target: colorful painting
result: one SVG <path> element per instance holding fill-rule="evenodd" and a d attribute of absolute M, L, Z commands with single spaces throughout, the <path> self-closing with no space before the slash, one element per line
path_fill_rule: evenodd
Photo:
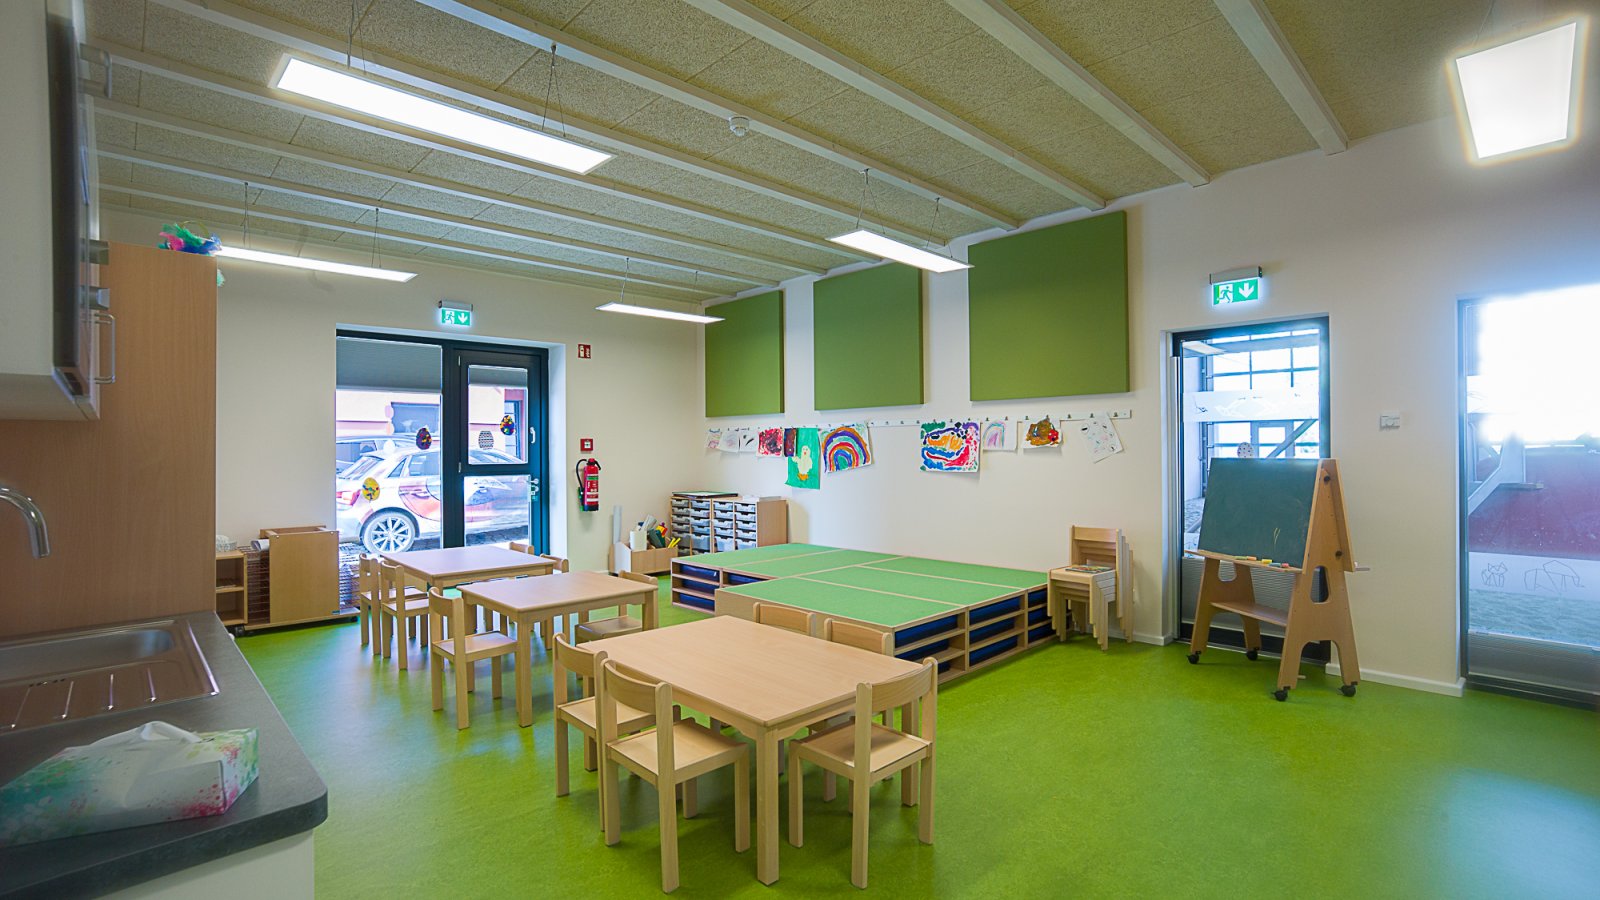
<path fill-rule="evenodd" d="M 921 426 L 921 468 L 925 471 L 964 472 L 978 472 L 981 442 L 979 424 L 975 422 L 939 422 L 925 422 Z"/>
<path fill-rule="evenodd" d="M 794 442 L 795 452 L 788 458 L 788 473 L 786 484 L 792 487 L 802 489 L 819 489 L 822 466 L 822 459 L 819 430 L 814 428 L 791 429 L 795 434 Z"/>
<path fill-rule="evenodd" d="M 1031 422 L 1025 421 L 1019 424 L 1019 429 L 1023 432 L 1022 443 L 1023 449 L 1039 449 L 1059 447 L 1061 443 L 1061 434 L 1048 416 L 1039 420 Z"/>
<path fill-rule="evenodd" d="M 712 428 L 707 430 L 707 437 L 705 449 L 710 450 L 717 450 L 720 448 L 721 436 L 721 429 Z"/>
<path fill-rule="evenodd" d="M 991 421 L 983 423 L 982 429 L 981 442 L 983 452 L 998 451 L 1014 452 L 1016 448 L 1016 434 L 1012 429 L 1008 421 Z"/>
<path fill-rule="evenodd" d="M 783 455 L 787 457 L 792 457 L 796 455 L 797 449 L 797 435 L 798 429 L 794 428 L 785 428 L 783 431 Z"/>
<path fill-rule="evenodd" d="M 867 425 L 861 424 L 839 426 L 828 431 L 822 440 L 822 453 L 825 471 L 832 473 L 868 466 L 873 462 Z"/>
<path fill-rule="evenodd" d="M 502 417 L 499 424 L 499 430 L 503 435 L 510 436 L 514 434 L 515 430 L 515 418 L 508 414 Z"/>
<path fill-rule="evenodd" d="M 764 428 L 759 431 L 757 451 L 757 455 L 763 457 L 782 457 L 786 455 L 784 451 L 784 428 Z"/>

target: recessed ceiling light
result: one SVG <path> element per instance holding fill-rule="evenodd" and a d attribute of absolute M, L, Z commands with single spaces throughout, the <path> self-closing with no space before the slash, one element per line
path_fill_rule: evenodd
<path fill-rule="evenodd" d="M 277 88 L 394 122 L 577 173 L 587 173 L 613 155 L 520 126 L 402 91 L 359 77 L 290 57 L 276 84 Z"/>
<path fill-rule="evenodd" d="M 283 266 L 398 282 L 406 282 L 416 277 L 416 273 L 381 269 L 370 267 L 240 248 L 222 247 L 213 256 L 251 261 Z"/>
<path fill-rule="evenodd" d="M 1454 59 L 1451 68 L 1457 90 L 1457 100 L 1473 156 L 1481 161 L 1521 151 L 1567 143 L 1576 137 L 1576 114 L 1579 79 L 1574 77 L 1579 68 L 1582 21 L 1571 21 L 1486 49 L 1471 52 Z"/>
<path fill-rule="evenodd" d="M 617 302 L 610 302 L 595 308 L 598 310 L 690 322 L 704 324 L 719 322 L 724 320 L 718 317 L 680 312 Z"/>
<path fill-rule="evenodd" d="M 830 241 L 890 260 L 899 262 L 932 272 L 941 273 L 971 268 L 969 264 L 957 261 L 863 229 L 859 229 L 829 239 Z"/>

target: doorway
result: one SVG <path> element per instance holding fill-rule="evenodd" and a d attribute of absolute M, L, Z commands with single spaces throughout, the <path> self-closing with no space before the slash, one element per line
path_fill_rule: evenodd
<path fill-rule="evenodd" d="M 542 349 L 340 330 L 338 335 L 335 452 L 335 511 L 344 555 L 526 541 L 542 552 L 548 550 L 549 514 L 542 492 L 549 463 L 543 438 L 548 428 L 547 357 Z"/>
<path fill-rule="evenodd" d="M 1465 301 L 1461 307 L 1458 393 L 1461 455 L 1461 587 L 1464 674 L 1472 685 L 1592 704 L 1600 693 L 1600 403 L 1593 359 L 1594 335 L 1600 331 L 1600 284 L 1554 291 Z"/>
<path fill-rule="evenodd" d="M 1179 637 L 1187 642 L 1191 635 L 1204 562 L 1186 552 L 1197 548 L 1211 460 L 1237 457 L 1318 459 L 1329 457 L 1328 324 L 1326 317 L 1173 333 L 1169 349 L 1177 414 L 1173 478 L 1179 500 L 1172 514 L 1176 560 Z M 1253 579 L 1258 602 L 1286 610 L 1293 576 L 1258 570 Z M 1212 625 L 1210 643 L 1243 648 L 1245 638 L 1237 620 Z M 1281 653 L 1282 628 L 1263 624 L 1263 651 Z M 1305 648 L 1307 661 L 1328 661 L 1328 647 L 1324 644 Z M 1231 576 L 1231 565 L 1224 563 L 1224 576 Z"/>

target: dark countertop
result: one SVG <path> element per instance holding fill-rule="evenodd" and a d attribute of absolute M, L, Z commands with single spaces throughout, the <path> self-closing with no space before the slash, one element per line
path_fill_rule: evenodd
<path fill-rule="evenodd" d="M 104 894 L 313 829 L 327 818 L 327 789 L 234 642 L 213 613 L 201 613 L 178 617 L 190 624 L 219 688 L 218 695 L 0 735 L 0 784 L 6 783 L 65 747 L 83 745 L 158 718 L 194 732 L 255 727 L 259 736 L 259 776 L 225 814 L 136 827 L 0 849 L 0 897 L 47 896 L 57 898 Z"/>

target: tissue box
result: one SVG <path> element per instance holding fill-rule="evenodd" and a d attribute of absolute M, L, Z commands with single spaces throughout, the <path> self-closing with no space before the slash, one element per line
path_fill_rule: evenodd
<path fill-rule="evenodd" d="M 84 746 L 65 748 L 0 789 L 0 847 L 166 821 L 221 814 L 248 788 L 258 775 L 258 736 L 255 728 L 195 734 L 163 722 L 153 722 Z"/>

